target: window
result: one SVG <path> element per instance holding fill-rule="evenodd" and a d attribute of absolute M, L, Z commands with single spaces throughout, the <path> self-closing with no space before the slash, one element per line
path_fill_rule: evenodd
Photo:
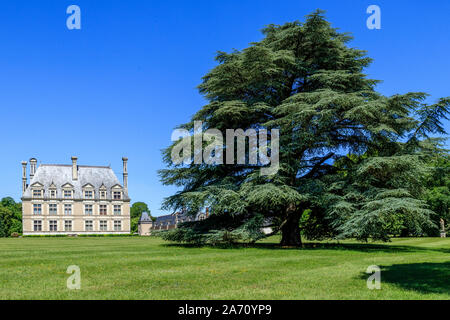
<path fill-rule="evenodd" d="M 40 220 L 35 220 L 34 223 L 34 231 L 42 231 L 42 221 Z"/>
<path fill-rule="evenodd" d="M 49 204 L 49 215 L 57 215 L 57 204 Z"/>
<path fill-rule="evenodd" d="M 121 221 L 114 221 L 114 231 L 121 231 Z"/>
<path fill-rule="evenodd" d="M 64 198 L 72 198 L 72 191 L 70 190 L 64 190 Z"/>
<path fill-rule="evenodd" d="M 36 215 L 41 215 L 42 213 L 42 205 L 40 204 L 33 204 L 33 213 Z"/>
<path fill-rule="evenodd" d="M 52 231 L 57 231 L 57 221 L 55 220 L 50 220 L 49 223 L 49 230 Z"/>
<path fill-rule="evenodd" d="M 102 215 L 107 215 L 107 205 L 100 205 L 99 208 L 99 214 Z"/>
<path fill-rule="evenodd" d="M 85 198 L 88 199 L 93 199 L 93 191 L 85 191 Z"/>
<path fill-rule="evenodd" d="M 100 194 L 101 199 L 106 199 L 106 191 L 101 191 Z"/>
<path fill-rule="evenodd" d="M 40 198 L 42 195 L 42 190 L 33 190 L 33 197 L 36 198 Z"/>
<path fill-rule="evenodd" d="M 50 197 L 52 198 L 56 198 L 56 190 L 50 190 Z"/>
<path fill-rule="evenodd" d="M 72 231 L 72 221 L 68 220 L 66 220 L 64 226 L 65 231 Z"/>
<path fill-rule="evenodd" d="M 89 220 L 85 221 L 85 231 L 93 231 L 93 222 L 92 220 Z"/>
<path fill-rule="evenodd" d="M 72 213 L 72 205 L 70 204 L 64 204 L 64 214 L 67 215 L 71 215 Z"/>
<path fill-rule="evenodd" d="M 107 221 L 100 221 L 100 231 L 107 231 Z"/>
<path fill-rule="evenodd" d="M 119 191 L 114 191 L 113 196 L 114 199 L 116 200 L 120 200 L 121 198 L 121 192 Z"/>
<path fill-rule="evenodd" d="M 86 204 L 85 207 L 85 215 L 92 215 L 93 213 L 93 205 L 89 204 Z"/>
<path fill-rule="evenodd" d="M 121 205 L 114 205 L 114 215 L 121 215 Z"/>

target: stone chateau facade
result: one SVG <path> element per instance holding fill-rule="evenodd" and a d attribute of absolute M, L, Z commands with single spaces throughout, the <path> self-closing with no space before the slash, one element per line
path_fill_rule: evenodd
<path fill-rule="evenodd" d="M 23 235 L 48 235 L 65 234 L 69 235 L 90 234 L 130 234 L 130 199 L 128 195 L 128 185 L 127 158 L 123 158 L 123 186 L 119 181 L 112 168 L 104 166 L 86 166 L 77 164 L 77 157 L 71 157 L 72 165 L 44 164 L 37 166 L 37 161 L 34 157 L 30 161 L 30 167 L 29 184 L 27 177 L 27 162 L 22 162 L 22 171 Z"/>

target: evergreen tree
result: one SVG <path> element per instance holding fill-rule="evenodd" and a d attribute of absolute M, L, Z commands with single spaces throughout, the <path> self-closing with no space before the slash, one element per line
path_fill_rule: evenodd
<path fill-rule="evenodd" d="M 261 227 L 270 225 L 282 234 L 281 245 L 296 246 L 301 244 L 300 225 L 307 226 L 310 233 L 318 232 L 317 237 L 357 237 L 364 240 L 370 237 L 385 240 L 405 225 L 420 234 L 424 225 L 429 225 L 431 212 L 419 198 L 422 163 L 428 154 L 436 151 L 438 147 L 428 135 L 444 132 L 440 119 L 445 118 L 449 111 L 450 99 L 442 99 L 435 105 L 424 104 L 425 93 L 411 93 L 386 97 L 375 91 L 376 81 L 366 77 L 364 70 L 371 62 L 364 51 L 349 47 L 350 35 L 338 32 L 324 17 L 323 11 L 318 10 L 306 17 L 305 23 L 297 21 L 281 25 L 270 25 L 263 29 L 264 38 L 241 51 L 219 52 L 216 58 L 219 64 L 205 76 L 199 90 L 209 101 L 189 122 L 179 127 L 193 131 L 195 121 L 202 121 L 204 130 L 215 127 L 225 135 L 226 129 L 280 129 L 280 168 L 277 173 L 269 176 L 261 176 L 258 166 L 247 164 L 238 165 L 174 164 L 171 160 L 172 148 L 181 141 L 175 142 L 162 153 L 169 168 L 159 171 L 162 183 L 182 187 L 181 191 L 165 199 L 163 209 L 175 209 L 185 208 L 189 214 L 196 214 L 202 207 L 209 206 L 211 214 L 209 219 L 184 224 L 179 228 L 166 234 L 165 239 L 188 242 L 216 242 L 231 240 L 255 241 L 263 237 Z"/>

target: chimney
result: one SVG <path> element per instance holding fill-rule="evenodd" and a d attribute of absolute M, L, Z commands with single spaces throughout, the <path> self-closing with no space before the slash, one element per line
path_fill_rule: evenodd
<path fill-rule="evenodd" d="M 36 171 L 37 159 L 33 158 L 31 158 L 30 161 L 30 183 L 34 176 Z"/>
<path fill-rule="evenodd" d="M 205 210 L 206 211 L 205 214 L 206 218 L 210 217 L 209 216 L 209 207 L 206 207 Z"/>
<path fill-rule="evenodd" d="M 128 158 L 124 157 L 122 158 L 123 164 L 123 185 L 124 189 L 128 190 L 128 179 L 127 164 Z"/>
<path fill-rule="evenodd" d="M 22 194 L 24 194 L 27 187 L 27 177 L 26 173 L 27 169 L 27 163 L 26 161 L 22 161 L 22 173 L 23 171 L 22 178 Z"/>
<path fill-rule="evenodd" d="M 72 164 L 72 180 L 76 181 L 77 179 L 78 181 L 78 175 L 77 160 L 78 158 L 74 156 L 72 158 L 71 156 Z"/>

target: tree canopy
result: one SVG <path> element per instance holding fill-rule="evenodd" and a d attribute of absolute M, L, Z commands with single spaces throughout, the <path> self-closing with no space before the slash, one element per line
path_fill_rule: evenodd
<path fill-rule="evenodd" d="M 13 233 L 22 233 L 22 208 L 21 203 L 17 203 L 10 197 L 4 197 L 0 202 L 0 237 L 9 237 Z"/>
<path fill-rule="evenodd" d="M 131 233 L 137 233 L 138 231 L 138 223 L 141 216 L 143 212 L 147 212 L 150 216 L 151 212 L 149 209 L 147 204 L 143 202 L 137 202 L 133 203 L 130 209 L 130 220 L 131 218 L 130 229 Z"/>
<path fill-rule="evenodd" d="M 427 228 L 436 228 L 430 218 L 433 213 L 422 196 L 425 163 L 440 150 L 440 140 L 433 136 L 446 134 L 441 120 L 448 118 L 450 98 L 443 98 L 434 104 L 426 104 L 427 93 L 415 92 L 386 97 L 376 91 L 377 80 L 370 79 L 363 73 L 372 61 L 363 50 L 350 47 L 351 35 L 340 32 L 326 20 L 323 11 L 317 10 L 306 17 L 305 22 L 296 21 L 280 25 L 269 25 L 262 30 L 264 38 L 244 49 L 218 53 L 216 58 L 218 65 L 203 77 L 199 90 L 209 102 L 192 117 L 190 122 L 179 126 L 194 133 L 194 121 L 202 121 L 203 129 L 215 128 L 224 133 L 228 129 L 280 129 L 280 168 L 274 175 L 265 176 L 259 174 L 260 166 L 248 164 L 221 165 L 207 164 L 176 164 L 171 161 L 171 150 L 182 141 L 178 140 L 162 152 L 168 168 L 159 171 L 163 184 L 180 186 L 182 190 L 164 200 L 163 209 L 175 209 L 185 208 L 189 214 L 195 214 L 205 206 L 210 207 L 211 217 L 203 221 L 187 223 L 165 235 L 166 239 L 189 242 L 212 242 L 218 239 L 240 239 L 255 241 L 265 236 L 261 231 L 261 227 L 270 225 L 275 232 L 281 231 L 281 245 L 296 246 L 301 244 L 300 232 L 315 238 L 329 237 L 388 240 L 390 236 L 400 232 L 418 235 L 423 234 Z"/>

